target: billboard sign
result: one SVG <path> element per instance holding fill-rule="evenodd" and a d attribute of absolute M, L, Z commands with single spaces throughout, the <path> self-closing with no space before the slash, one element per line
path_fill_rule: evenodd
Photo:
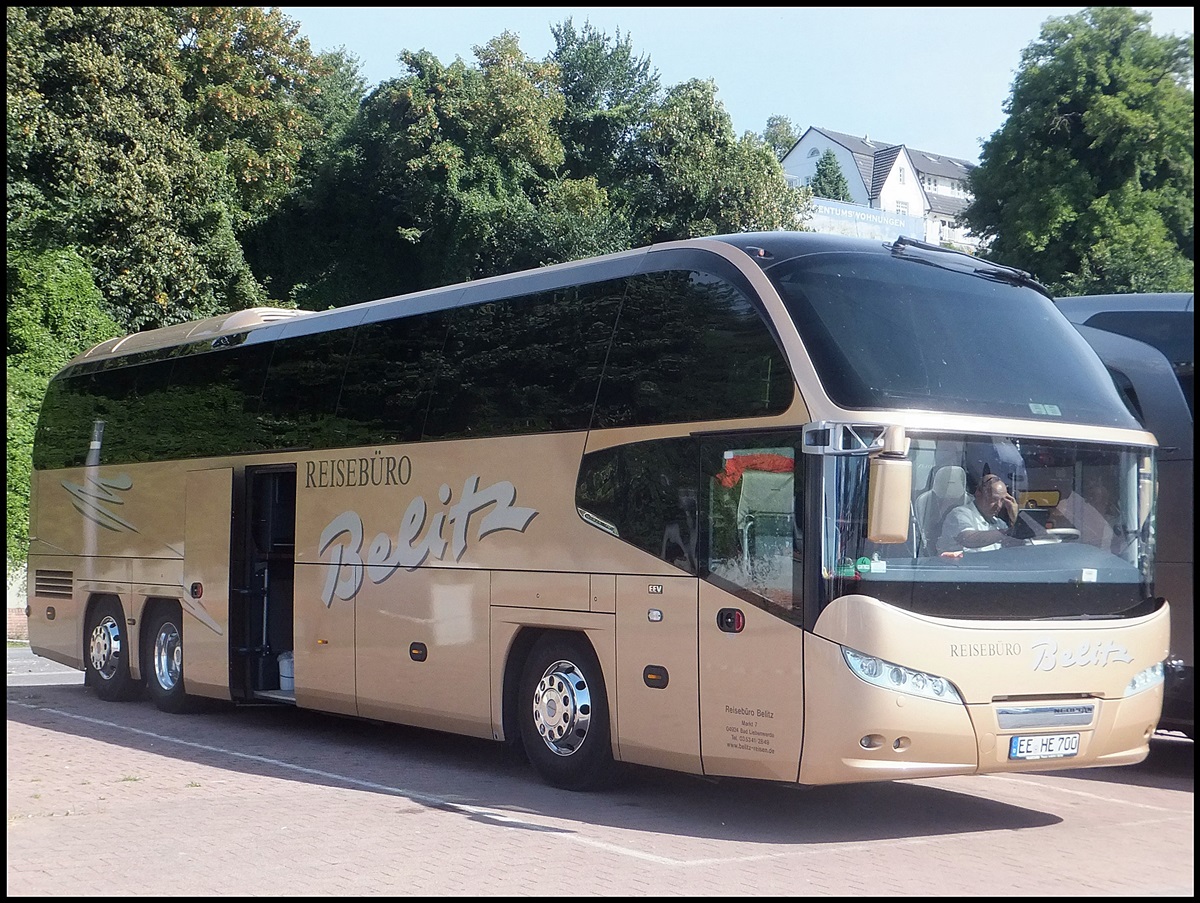
<path fill-rule="evenodd" d="M 804 223 L 811 231 L 890 241 L 902 235 L 922 240 L 926 237 L 925 220 L 921 217 L 889 212 L 864 206 L 820 198 L 813 198 L 814 214 Z"/>

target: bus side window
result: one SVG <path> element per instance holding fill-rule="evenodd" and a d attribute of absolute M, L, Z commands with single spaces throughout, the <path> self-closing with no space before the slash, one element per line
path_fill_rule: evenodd
<path fill-rule="evenodd" d="M 793 447 L 775 445 L 758 447 L 739 444 L 731 447 L 708 443 L 704 452 L 707 501 L 707 551 L 706 570 L 718 583 L 727 582 L 786 608 L 792 607 L 794 570 L 799 551 L 800 536 L 795 513 L 795 453 Z"/>
<path fill-rule="evenodd" d="M 586 521 L 693 575 L 697 574 L 698 522 L 697 490 L 698 456 L 696 441 L 689 437 L 643 442 L 595 452 L 584 457 L 576 492 L 577 506 Z"/>

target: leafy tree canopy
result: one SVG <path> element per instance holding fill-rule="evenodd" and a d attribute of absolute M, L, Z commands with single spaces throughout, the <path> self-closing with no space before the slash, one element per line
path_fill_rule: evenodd
<path fill-rule="evenodd" d="M 7 257 L 6 312 L 7 477 L 7 560 L 9 569 L 25 560 L 28 544 L 28 506 L 33 440 L 38 412 L 50 377 L 73 356 L 101 341 L 121 334 L 121 327 L 104 312 L 101 294 L 93 281 L 90 266 L 76 251 L 63 249 L 37 253 L 9 250 Z"/>
<path fill-rule="evenodd" d="M 663 103 L 651 113 L 648 127 L 636 139 L 638 163 L 632 177 L 634 195 L 631 214 L 639 241 L 643 243 L 741 231 L 803 228 L 803 221 L 811 215 L 811 195 L 807 190 L 789 187 L 773 149 L 749 132 L 739 140 L 735 137 L 730 117 L 716 97 L 717 88 L 711 80 L 690 80 L 669 90 Z"/>
<path fill-rule="evenodd" d="M 325 72 L 322 62 L 311 55 L 307 39 L 298 36 L 299 24 L 284 18 L 279 10 L 256 7 L 186 7 L 166 9 L 179 39 L 178 67 L 184 78 L 181 88 L 187 118 L 186 129 L 203 153 L 220 152 L 236 202 L 230 205 L 238 231 L 276 206 L 292 185 L 304 146 L 321 137 L 320 122 L 297 100 L 307 98 L 309 82 Z"/>
<path fill-rule="evenodd" d="M 636 56 L 627 37 L 611 38 L 586 25 L 578 32 L 569 20 L 553 29 L 557 47 L 541 62 L 525 56 L 515 35 L 506 33 L 476 49 L 474 66 L 460 59 L 446 65 L 426 51 L 401 53 L 407 74 L 379 85 L 362 103 L 329 167 L 272 228 L 298 242 L 277 287 L 305 307 L 322 308 L 615 251 L 656 240 L 756 229 L 801 228 L 809 194 L 789 187 L 771 148 L 750 133 L 738 141 L 710 82 L 686 83 L 660 95 L 657 75 L 646 58 Z M 262 229 L 253 244 L 263 252 L 280 245 Z"/>
<path fill-rule="evenodd" d="M 761 138 L 774 152 L 777 159 L 782 160 L 800 138 L 800 132 L 788 117 L 780 115 L 772 115 L 768 119 Z"/>
<path fill-rule="evenodd" d="M 576 178 L 592 177 L 608 188 L 618 188 L 622 172 L 627 168 L 634 138 L 646 125 L 650 112 L 659 101 L 660 89 L 659 77 L 646 56 L 636 57 L 629 36 L 618 33 L 612 39 L 587 23 L 577 32 L 571 19 L 551 28 L 556 45 L 549 58 L 558 68 L 558 85 L 566 104 L 558 129 L 564 147 L 567 177 Z"/>
<path fill-rule="evenodd" d="M 969 178 L 974 201 L 963 214 L 971 229 L 988 243 L 987 257 L 1029 270 L 1061 294 L 1192 290 L 1194 275 L 1194 37 L 1156 36 L 1150 30 L 1150 15 L 1122 7 L 1091 7 L 1078 14 L 1046 21 L 1039 39 L 1026 48 L 1005 111 L 1010 118 L 983 146 L 980 165 Z"/>
<path fill-rule="evenodd" d="M 604 198 L 592 182 L 549 190 L 560 179 L 566 155 L 556 127 L 564 112 L 564 99 L 556 84 L 558 69 L 552 62 L 536 62 L 521 53 L 516 36 L 507 32 L 475 50 L 478 67 L 458 59 L 446 66 L 426 51 L 401 53 L 408 74 L 381 84 L 364 101 L 346 132 L 337 163 L 311 191 L 307 222 L 323 239 L 314 250 L 299 300 L 307 306 L 339 305 L 505 271 L 523 251 L 512 239 L 517 230 L 525 233 L 543 203 L 566 206 L 586 218 L 585 207 Z"/>
<path fill-rule="evenodd" d="M 106 304 L 124 330 L 133 331 L 267 302 L 266 294 L 244 259 L 237 233 L 278 204 L 293 182 L 304 141 L 320 134 L 317 121 L 301 101 L 310 74 L 324 70 L 280 13 L 259 8 L 89 7 L 8 7 L 7 18 L 9 247 L 36 250 L 73 246 L 90 262 Z"/>

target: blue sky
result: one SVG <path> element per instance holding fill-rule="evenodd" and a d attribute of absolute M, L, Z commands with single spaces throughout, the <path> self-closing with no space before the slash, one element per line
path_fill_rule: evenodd
<path fill-rule="evenodd" d="M 474 49 L 507 30 L 516 33 L 526 55 L 541 59 L 554 47 L 550 26 L 572 18 L 577 28 L 588 22 L 604 33 L 628 35 L 636 55 L 648 57 L 665 88 L 693 78 L 712 79 L 737 133 L 762 131 L 770 115 L 786 115 L 799 130 L 815 126 L 977 162 L 982 142 L 1004 124 L 1004 109 L 1023 49 L 1037 38 L 1046 19 L 1080 12 L 1080 7 L 1011 8 L 747 7 L 718 9 L 650 7 L 280 7 L 319 52 L 343 47 L 360 60 L 364 77 L 372 84 L 405 74 L 397 58 L 402 50 L 428 50 L 445 64 L 458 57 L 475 65 Z M 1136 8 L 1152 13 L 1151 31 L 1182 36 L 1194 33 L 1194 8 Z"/>

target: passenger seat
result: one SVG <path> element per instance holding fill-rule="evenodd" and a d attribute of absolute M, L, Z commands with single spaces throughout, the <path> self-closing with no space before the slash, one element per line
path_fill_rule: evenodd
<path fill-rule="evenodd" d="M 920 547 L 917 553 L 922 556 L 937 555 L 936 546 L 945 517 L 950 510 L 969 501 L 971 497 L 967 491 L 965 470 L 958 465 L 944 465 L 934 472 L 931 487 L 917 496 L 914 502 L 914 512 L 920 534 Z"/>

